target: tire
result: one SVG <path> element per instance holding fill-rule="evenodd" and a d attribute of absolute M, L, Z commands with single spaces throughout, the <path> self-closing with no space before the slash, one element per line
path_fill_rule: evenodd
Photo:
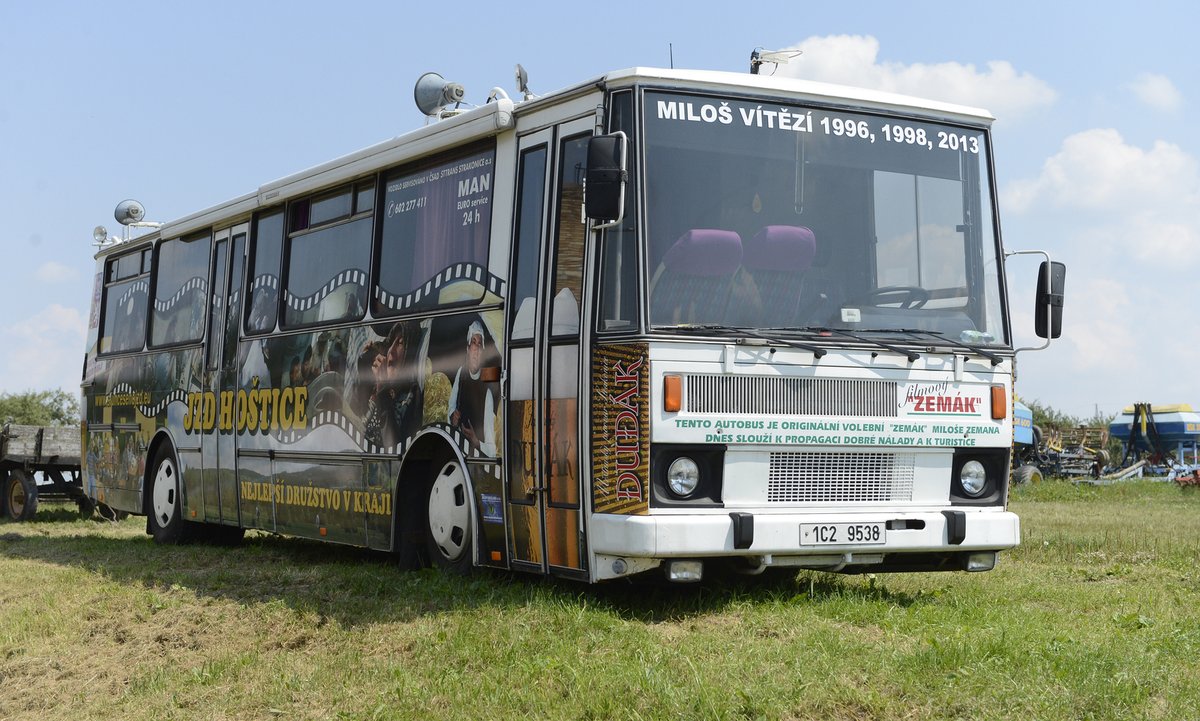
<path fill-rule="evenodd" d="M 471 499 L 466 475 L 461 465 L 454 459 L 441 465 L 429 487 L 426 506 L 427 510 L 426 535 L 429 555 L 432 565 L 459 574 L 467 574 L 472 568 L 473 537 L 472 528 Z"/>
<path fill-rule="evenodd" d="M 148 499 L 148 530 L 157 544 L 179 544 L 187 542 L 191 536 L 189 525 L 183 518 L 183 511 L 181 491 L 181 480 L 176 459 L 169 446 L 163 445 L 155 455 L 151 468 L 150 485 Z"/>
<path fill-rule="evenodd" d="M 18 522 L 31 520 L 36 514 L 38 505 L 38 496 L 36 483 L 31 474 L 21 469 L 16 469 L 9 472 L 4 488 L 4 502 L 9 518 Z"/>
<path fill-rule="evenodd" d="M 1032 484 L 1039 484 L 1043 479 L 1040 469 L 1036 465 L 1028 464 L 1017 467 L 1013 473 L 1013 481 L 1015 485 Z"/>
<path fill-rule="evenodd" d="M 422 460 L 413 460 L 406 463 L 406 467 L 397 484 L 396 501 L 394 510 L 393 539 L 391 558 L 402 570 L 416 570 L 429 565 L 429 553 L 427 517 L 428 494 L 423 484 L 431 477 L 430 463 Z"/>

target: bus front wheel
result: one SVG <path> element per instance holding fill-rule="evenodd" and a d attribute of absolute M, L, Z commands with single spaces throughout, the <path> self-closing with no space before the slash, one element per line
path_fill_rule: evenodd
<path fill-rule="evenodd" d="M 427 505 L 427 539 L 429 554 L 433 565 L 459 573 L 466 573 L 471 567 L 472 534 L 471 501 L 465 472 L 457 461 L 451 460 L 440 467 L 429 489 Z"/>
<path fill-rule="evenodd" d="M 181 480 L 179 476 L 178 466 L 173 454 L 168 446 L 163 446 L 155 455 L 152 468 L 148 521 L 149 531 L 156 543 L 163 544 L 178 544 L 186 541 L 186 523 L 183 518 L 183 511 L 181 495 Z"/>

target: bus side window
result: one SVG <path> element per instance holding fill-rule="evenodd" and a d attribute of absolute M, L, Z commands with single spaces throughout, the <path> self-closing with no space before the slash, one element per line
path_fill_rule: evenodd
<path fill-rule="evenodd" d="M 146 321 L 149 291 L 149 248 L 141 251 L 110 260 L 107 264 L 102 304 L 104 308 L 100 333 L 99 353 L 107 353 L 141 350 L 145 342 Z"/>
<path fill-rule="evenodd" d="M 260 216 L 255 219 L 250 271 L 247 275 L 248 295 L 249 300 L 246 305 L 246 328 L 249 333 L 269 332 L 275 328 L 278 312 L 278 300 L 280 285 L 280 266 L 284 225 L 284 213 L 281 208 L 273 212 Z"/>
<path fill-rule="evenodd" d="M 428 161 L 400 168 L 385 175 L 379 213 L 381 220 L 380 244 L 372 310 L 376 317 L 389 317 L 437 306 L 471 305 L 481 301 L 486 291 L 484 276 L 487 269 L 492 210 L 494 143 L 450 156 L 438 156 L 433 165 Z"/>
<path fill-rule="evenodd" d="M 205 312 L 208 299 L 208 271 L 212 236 L 207 232 L 201 235 L 165 241 L 157 247 L 154 304 L 151 320 L 150 346 L 162 346 L 199 341 L 204 335 Z"/>
<path fill-rule="evenodd" d="M 598 331 L 602 333 L 628 331 L 637 329 L 637 267 L 636 224 L 637 174 L 632 167 L 637 155 L 631 150 L 628 154 L 629 170 L 625 193 L 625 217 L 620 225 L 606 230 L 602 247 L 599 308 L 597 315 Z M 634 138 L 636 125 L 631 91 L 614 94 L 611 103 L 609 132 L 624 131 L 629 138 Z"/>

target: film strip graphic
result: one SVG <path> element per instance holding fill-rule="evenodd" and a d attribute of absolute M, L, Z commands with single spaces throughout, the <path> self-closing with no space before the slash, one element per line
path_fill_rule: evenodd
<path fill-rule="evenodd" d="M 349 417 L 337 411 L 321 411 L 308 417 L 308 426 L 302 430 L 278 431 L 271 436 L 282 445 L 292 445 L 299 442 L 310 433 L 322 427 L 336 427 L 348 436 L 358 448 L 368 453 L 384 455 L 402 455 L 407 449 L 413 438 L 405 439 L 390 446 L 382 446 L 368 439 Z M 470 441 L 454 427 L 445 423 L 436 423 L 424 426 L 422 430 L 430 428 L 440 429 L 453 439 L 455 444 L 466 458 L 485 458 L 489 457 L 471 449 Z M 497 479 L 499 471 L 497 466 Z"/>
<path fill-rule="evenodd" d="M 117 305 L 122 306 L 135 296 L 146 297 L 149 293 L 149 284 L 147 280 L 143 279 L 135 282 L 123 293 L 118 301 Z"/>
<path fill-rule="evenodd" d="M 192 278 L 185 282 L 181 288 L 170 298 L 164 301 L 154 299 L 154 309 L 160 313 L 166 313 L 172 310 L 187 295 L 194 291 L 198 291 L 203 295 L 207 295 L 208 289 L 208 285 L 205 278 L 197 276 Z"/>
<path fill-rule="evenodd" d="M 157 404 L 151 405 L 139 404 L 135 406 L 138 412 L 147 417 L 155 417 L 164 410 L 173 402 L 178 401 L 186 404 L 187 398 L 187 392 L 182 390 L 176 390 L 160 399 Z M 130 384 L 122 382 L 118 384 L 105 394 L 107 398 L 138 394 L 139 392 Z"/>
<path fill-rule="evenodd" d="M 375 288 L 375 299 L 382 305 L 393 310 L 403 310 L 409 308 L 427 298 L 436 294 L 440 289 L 453 283 L 465 280 L 473 281 L 484 287 L 490 292 L 498 296 L 503 296 L 505 283 L 502 279 L 490 274 L 484 266 L 474 263 L 458 263 L 445 268 L 422 286 L 404 295 L 394 295 L 379 287 Z"/>
<path fill-rule="evenodd" d="M 298 312 L 305 312 L 319 305 L 324 299 L 343 286 L 350 284 L 361 287 L 366 287 L 368 280 L 367 274 L 358 269 L 348 269 L 340 272 L 314 293 L 305 297 L 299 297 L 285 290 L 284 295 L 285 302 L 289 307 Z"/>
<path fill-rule="evenodd" d="M 260 290 L 267 289 L 279 291 L 280 282 L 278 276 L 267 274 L 255 276 L 250 289 L 251 297 Z"/>

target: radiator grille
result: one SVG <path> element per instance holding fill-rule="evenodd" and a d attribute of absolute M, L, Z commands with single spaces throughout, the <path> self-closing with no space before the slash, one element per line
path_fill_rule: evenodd
<path fill-rule="evenodd" d="M 686 379 L 685 411 L 696 413 L 749 414 L 897 417 L 897 384 L 892 381 L 800 378 L 792 377 L 759 376 L 690 375 Z"/>
<path fill-rule="evenodd" d="M 908 502 L 912 501 L 915 455 L 910 453 L 881 453 L 777 452 L 770 454 L 767 496 L 768 502 L 783 503 Z"/>

